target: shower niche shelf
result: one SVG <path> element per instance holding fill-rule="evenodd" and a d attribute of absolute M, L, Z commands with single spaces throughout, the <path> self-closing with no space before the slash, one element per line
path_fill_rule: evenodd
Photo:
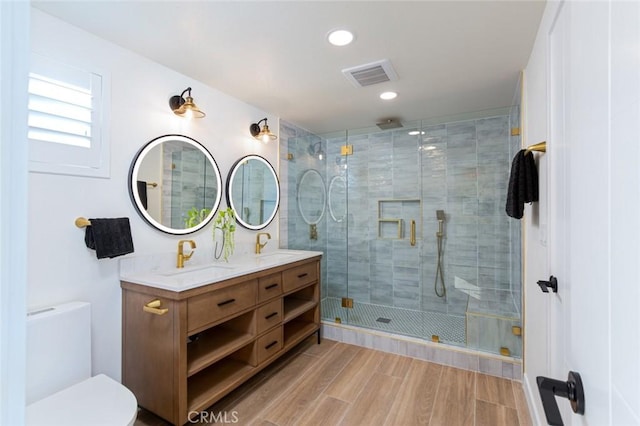
<path fill-rule="evenodd" d="M 378 239 L 396 239 L 401 240 L 406 238 L 404 222 L 418 221 L 421 216 L 421 200 L 417 199 L 382 199 L 378 201 Z"/>

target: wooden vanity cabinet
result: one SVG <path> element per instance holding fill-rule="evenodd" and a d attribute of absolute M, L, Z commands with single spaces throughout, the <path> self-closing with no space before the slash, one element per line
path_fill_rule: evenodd
<path fill-rule="evenodd" d="M 173 291 L 122 281 L 123 301 L 123 384 L 133 392 L 140 406 L 176 425 L 185 424 L 200 411 L 206 409 L 278 358 L 302 340 L 317 332 L 320 342 L 320 256 L 311 258 L 180 292 Z"/>

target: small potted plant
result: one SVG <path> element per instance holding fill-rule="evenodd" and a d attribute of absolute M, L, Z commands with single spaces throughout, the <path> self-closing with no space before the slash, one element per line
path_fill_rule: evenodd
<path fill-rule="evenodd" d="M 234 240 L 234 233 L 236 229 L 236 221 L 235 212 L 229 207 L 224 210 L 219 210 L 214 219 L 213 235 L 213 239 L 215 243 L 214 255 L 217 260 L 222 256 L 225 261 L 228 262 L 228 257 L 233 253 L 235 245 Z M 218 250 L 218 235 L 221 235 L 222 241 L 222 247 L 219 253 Z"/>

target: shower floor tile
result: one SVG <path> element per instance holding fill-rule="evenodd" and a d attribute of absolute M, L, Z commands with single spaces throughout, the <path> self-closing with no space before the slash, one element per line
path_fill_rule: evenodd
<path fill-rule="evenodd" d="M 441 314 L 443 313 L 416 311 L 402 308 L 355 302 L 353 309 L 346 309 L 341 307 L 341 298 L 324 298 L 321 305 L 323 319 L 333 321 L 337 318 L 341 318 L 342 322 L 346 324 L 422 338 L 430 340 L 432 335 L 438 335 L 441 342 L 461 346 L 466 345 L 466 322 L 464 316 Z"/>

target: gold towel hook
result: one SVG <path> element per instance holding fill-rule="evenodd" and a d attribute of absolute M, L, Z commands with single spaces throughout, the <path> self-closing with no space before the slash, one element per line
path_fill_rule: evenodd
<path fill-rule="evenodd" d="M 526 148 L 526 153 L 533 152 L 531 151 L 542 152 L 546 152 L 546 141 L 544 141 L 530 146 Z"/>
<path fill-rule="evenodd" d="M 79 228 L 84 228 L 88 226 L 91 226 L 91 222 L 87 219 L 83 217 L 77 217 L 75 221 L 75 225 Z"/>

